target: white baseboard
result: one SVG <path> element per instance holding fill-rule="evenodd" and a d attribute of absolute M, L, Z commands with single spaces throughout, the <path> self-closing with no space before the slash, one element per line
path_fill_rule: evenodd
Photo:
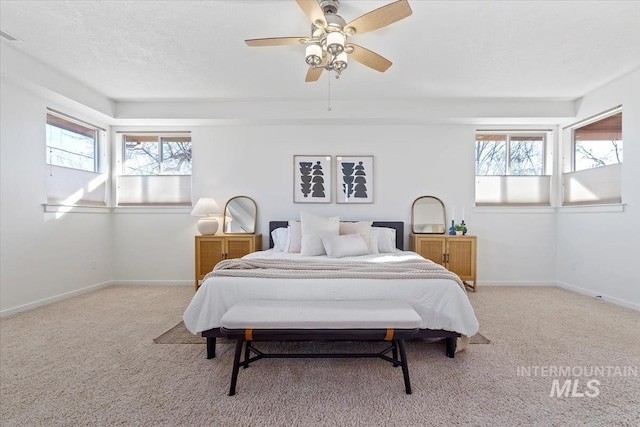
<path fill-rule="evenodd" d="M 610 303 L 632 309 L 636 311 L 640 311 L 640 304 L 638 304 L 613 297 L 600 293 L 587 289 L 561 282 L 557 282 L 558 287 L 565 289 L 588 296 L 594 297 Z"/>
<path fill-rule="evenodd" d="M 547 287 L 552 286 L 556 286 L 556 282 L 541 282 L 519 281 L 483 281 L 478 283 L 478 287 L 487 286 L 512 286 L 516 287 L 521 286 L 542 286 Z"/>
<path fill-rule="evenodd" d="M 0 311 L 0 317 L 4 317 L 21 312 L 49 304 L 93 291 L 109 286 L 113 283 L 109 281 L 68 292 L 22 305 Z"/>
<path fill-rule="evenodd" d="M 186 285 L 195 286 L 195 280 L 115 280 L 110 282 L 110 284 L 115 285 L 151 285 L 155 286 L 160 285 L 168 286 L 179 285 L 184 286 Z"/>

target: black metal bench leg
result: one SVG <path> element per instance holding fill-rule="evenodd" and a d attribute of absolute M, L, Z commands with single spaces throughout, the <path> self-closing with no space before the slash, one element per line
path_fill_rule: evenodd
<path fill-rule="evenodd" d="M 242 352 L 242 348 L 244 341 L 243 339 L 238 339 L 236 343 L 235 353 L 234 358 L 232 374 L 229 396 L 233 396 L 235 393 L 236 384 L 239 370 L 240 358 Z"/>
<path fill-rule="evenodd" d="M 456 357 L 455 356 L 456 349 L 457 345 L 457 337 L 450 337 L 446 338 L 446 353 L 447 357 L 452 358 Z"/>
<path fill-rule="evenodd" d="M 397 343 L 394 343 L 392 350 L 392 357 L 394 360 L 398 360 L 398 348 Z M 393 367 L 396 367 L 401 366 L 398 363 L 393 363 Z"/>
<path fill-rule="evenodd" d="M 207 359 L 210 359 L 215 358 L 216 354 L 215 350 L 216 344 L 216 338 L 214 337 L 206 337 L 207 353 Z"/>
<path fill-rule="evenodd" d="M 248 368 L 249 363 L 248 365 L 247 361 L 248 361 L 250 357 L 250 353 L 249 346 L 251 342 L 252 341 L 246 341 L 245 345 L 244 358 L 244 362 L 245 362 L 243 366 L 244 369 Z"/>
<path fill-rule="evenodd" d="M 400 352 L 401 364 L 404 378 L 405 388 L 406 394 L 412 394 L 411 386 L 410 381 L 406 356 L 406 352 L 404 342 L 401 338 L 400 340 L 395 340 Z"/>

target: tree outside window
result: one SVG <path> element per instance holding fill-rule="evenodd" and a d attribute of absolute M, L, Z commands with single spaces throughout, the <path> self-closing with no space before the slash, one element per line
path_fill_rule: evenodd
<path fill-rule="evenodd" d="M 589 169 L 608 165 L 619 164 L 623 162 L 622 119 L 622 112 L 618 113 L 578 128 L 575 128 L 573 132 L 573 139 L 574 171 Z"/>
<path fill-rule="evenodd" d="M 125 135 L 124 140 L 124 175 L 191 175 L 192 159 L 191 137 L 171 136 Z"/>
<path fill-rule="evenodd" d="M 476 134 L 476 176 L 491 175 L 518 175 L 522 176 L 533 175 L 544 175 L 545 153 L 545 136 L 541 134 L 529 135 L 521 135 L 508 133 L 500 134 Z"/>

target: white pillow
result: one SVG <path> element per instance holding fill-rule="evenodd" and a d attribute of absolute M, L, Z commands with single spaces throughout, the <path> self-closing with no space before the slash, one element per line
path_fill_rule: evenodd
<path fill-rule="evenodd" d="M 374 221 L 361 221 L 357 222 L 340 222 L 339 229 L 339 235 L 346 235 L 358 233 L 362 238 L 369 249 L 370 245 L 370 239 L 372 223 Z"/>
<path fill-rule="evenodd" d="M 288 222 L 289 226 L 289 237 L 287 243 L 285 247 L 284 252 L 295 253 L 301 253 L 301 222 L 291 220 Z"/>
<path fill-rule="evenodd" d="M 348 256 L 354 256 L 365 255 L 369 253 L 369 249 L 359 233 L 345 235 L 331 236 L 322 238 L 322 242 L 328 256 L 334 258 L 340 258 Z"/>
<path fill-rule="evenodd" d="M 383 227 L 372 227 L 371 236 L 370 253 L 388 253 L 397 251 L 396 246 L 396 230 L 391 228 Z"/>
<path fill-rule="evenodd" d="M 272 239 L 274 243 L 273 247 L 273 251 L 284 252 L 286 247 L 288 243 L 289 235 L 289 231 L 288 227 L 281 227 L 274 229 L 271 233 Z"/>
<path fill-rule="evenodd" d="M 322 242 L 322 237 L 339 236 L 339 217 L 324 218 L 313 215 L 306 212 L 301 212 L 301 229 L 302 233 L 301 242 L 301 251 L 301 255 L 314 256 L 327 254 Z"/>

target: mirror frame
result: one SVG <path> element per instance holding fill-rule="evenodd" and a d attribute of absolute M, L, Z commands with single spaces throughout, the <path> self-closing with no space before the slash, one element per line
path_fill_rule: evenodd
<path fill-rule="evenodd" d="M 251 197 L 239 195 L 241 196 L 235 196 L 231 198 L 226 202 L 223 214 L 223 221 L 222 228 L 223 234 L 232 235 L 251 235 L 256 233 L 257 213 L 257 205 L 254 199 L 251 198 Z M 253 204 L 254 210 L 254 214 L 252 227 L 253 231 L 251 232 L 227 232 L 227 218 L 232 218 L 232 216 L 228 214 L 228 208 L 230 203 L 237 199 L 245 199 L 249 201 Z"/>
<path fill-rule="evenodd" d="M 446 219 L 446 209 L 444 204 L 440 198 L 433 196 L 420 196 L 414 200 L 411 210 L 411 230 L 413 234 L 445 234 L 447 229 L 446 224 L 447 224 Z M 423 199 L 432 199 L 436 201 L 441 205 L 442 209 L 443 221 L 442 226 L 443 224 L 443 232 L 432 232 L 416 231 L 414 227 L 415 227 L 415 209 L 416 203 Z"/>

